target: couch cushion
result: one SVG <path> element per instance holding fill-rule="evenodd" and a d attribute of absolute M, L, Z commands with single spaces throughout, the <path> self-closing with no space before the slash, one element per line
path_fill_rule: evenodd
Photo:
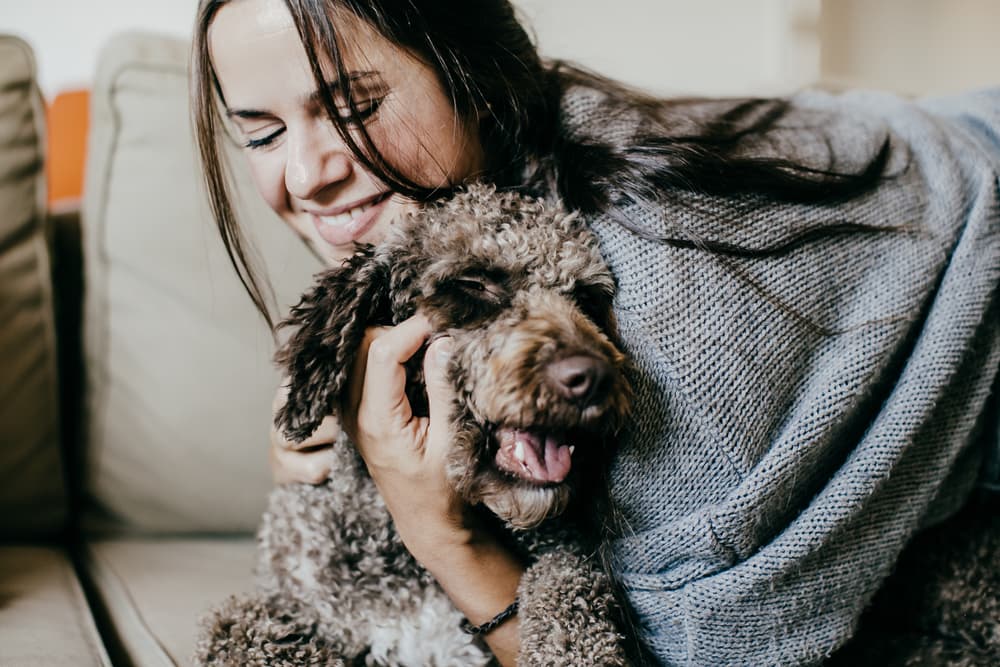
<path fill-rule="evenodd" d="M 18 38 L 0 35 L 0 537 L 51 535 L 61 528 L 66 509 L 59 439 L 58 392 L 50 271 L 44 229 L 43 106 L 37 86 L 34 61 L 29 46 Z"/>
<path fill-rule="evenodd" d="M 110 666 L 111 662 L 105 650 L 71 563 L 60 550 L 42 547 L 22 547 L 0 546 L 0 664 L 22 667 L 57 667 L 63 665 L 70 667 Z"/>
<path fill-rule="evenodd" d="M 177 39 L 134 33 L 115 37 L 101 53 L 92 95 L 91 126 L 83 216 L 86 273 L 85 352 L 89 385 L 87 491 L 92 502 L 86 527 L 155 533 L 250 531 L 256 526 L 270 483 L 266 456 L 271 403 L 278 381 L 272 362 L 272 339 L 236 277 L 215 230 L 202 189 L 189 120 L 186 68 L 188 45 Z M 309 285 L 320 263 L 259 199 L 242 169 L 236 179 L 247 203 L 241 212 L 284 309 Z"/>
<path fill-rule="evenodd" d="M 190 664 L 196 643 L 198 619 L 214 605 L 222 603 L 228 595 L 253 591 L 252 571 L 255 557 L 255 541 L 251 539 L 124 539 L 93 542 L 86 547 L 85 566 L 99 604 L 114 632 L 115 651 L 122 652 L 121 661 L 136 665 L 150 666 Z"/>

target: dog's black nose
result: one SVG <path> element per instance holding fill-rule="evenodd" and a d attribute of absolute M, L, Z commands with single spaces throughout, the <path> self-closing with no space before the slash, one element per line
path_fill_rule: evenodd
<path fill-rule="evenodd" d="M 606 361 L 587 355 L 574 355 L 551 362 L 547 369 L 547 375 L 553 388 L 566 398 L 585 405 L 591 404 L 602 398 L 606 393 L 612 369 Z"/>

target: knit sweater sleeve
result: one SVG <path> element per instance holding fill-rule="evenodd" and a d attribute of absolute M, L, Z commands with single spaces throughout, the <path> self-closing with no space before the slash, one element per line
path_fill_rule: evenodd
<path fill-rule="evenodd" d="M 769 204 L 701 198 L 666 200 L 656 208 L 625 205 L 590 220 L 619 285 L 616 307 L 623 343 L 635 362 L 636 412 L 612 473 L 613 494 L 628 527 L 614 544 L 619 571 L 649 647 L 666 665 L 816 664 L 849 638 L 864 608 L 916 530 L 957 510 L 977 479 L 986 449 L 976 430 L 1000 360 L 998 281 L 1000 275 L 999 92 L 927 107 L 881 95 L 800 95 L 788 127 L 823 122 L 833 140 L 802 147 L 843 161 L 865 160 L 888 138 L 892 150 L 885 180 L 874 191 L 837 205 Z M 656 235 L 721 241 L 751 250 L 740 257 L 643 239 L 618 223 L 622 217 Z M 569 105 L 567 114 L 585 118 L 598 107 L 586 96 Z"/>

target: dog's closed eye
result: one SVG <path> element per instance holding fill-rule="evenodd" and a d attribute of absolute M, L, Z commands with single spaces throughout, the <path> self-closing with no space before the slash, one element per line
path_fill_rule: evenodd
<path fill-rule="evenodd" d="M 469 297 L 502 306 L 509 298 L 509 292 L 498 280 L 484 276 L 463 276 L 450 281 L 450 287 L 459 290 Z"/>
<path fill-rule="evenodd" d="M 506 276 L 498 271 L 488 273 L 468 273 L 447 279 L 438 284 L 427 300 L 427 305 L 446 314 L 452 325 L 468 325 L 478 320 L 491 317 L 509 305 L 511 297 L 510 291 L 505 284 Z"/>

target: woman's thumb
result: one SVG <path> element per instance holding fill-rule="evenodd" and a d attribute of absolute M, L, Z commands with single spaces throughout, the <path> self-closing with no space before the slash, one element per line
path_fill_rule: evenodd
<path fill-rule="evenodd" d="M 454 397 L 454 391 L 448 376 L 448 371 L 453 344 L 451 338 L 443 337 L 435 340 L 429 346 L 425 357 L 424 372 L 428 401 L 429 413 L 432 423 L 442 420 L 446 421 L 450 418 L 451 404 Z"/>

